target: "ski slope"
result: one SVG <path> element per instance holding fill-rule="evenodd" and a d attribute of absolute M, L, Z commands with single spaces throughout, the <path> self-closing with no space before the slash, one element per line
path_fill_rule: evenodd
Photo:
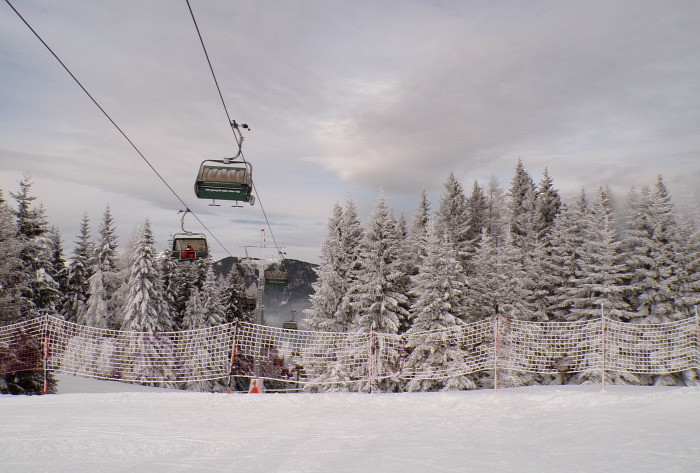
<path fill-rule="evenodd" d="M 534 387 L 468 392 L 384 394 L 335 393 L 327 394 L 213 394 L 158 390 L 61 376 L 61 394 L 48 396 L 0 396 L 0 471 L 45 472 L 324 472 L 514 472 L 559 473 L 568 472 L 663 473 L 700 471 L 700 388 L 609 386 L 604 392 L 597 386 Z"/>

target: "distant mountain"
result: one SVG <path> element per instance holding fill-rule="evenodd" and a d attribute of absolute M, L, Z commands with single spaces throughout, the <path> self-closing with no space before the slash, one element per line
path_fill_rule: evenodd
<path fill-rule="evenodd" d="M 304 317 L 303 310 L 311 307 L 310 297 L 313 293 L 312 284 L 318 279 L 314 268 L 318 265 L 292 259 L 284 259 L 284 270 L 288 273 L 289 282 L 287 286 L 266 286 L 264 295 L 265 319 L 266 325 L 281 327 L 283 322 L 293 318 L 299 323 L 299 328 L 303 328 L 302 321 Z M 227 257 L 215 263 L 214 270 L 218 277 L 225 277 L 235 267 L 245 282 L 248 294 L 254 298 L 257 294 L 257 286 L 258 282 L 257 267 L 250 268 L 242 262 L 246 259 L 237 257 Z M 253 259 L 254 264 L 258 261 Z"/>

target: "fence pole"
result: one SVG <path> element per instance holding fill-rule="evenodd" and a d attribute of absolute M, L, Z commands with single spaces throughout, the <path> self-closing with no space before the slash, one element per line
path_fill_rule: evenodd
<path fill-rule="evenodd" d="M 700 318 L 698 315 L 698 305 L 695 305 L 696 330 L 696 340 L 697 344 L 696 361 L 696 369 L 700 371 Z"/>
<path fill-rule="evenodd" d="M 499 341 L 499 314 L 497 313 L 494 318 L 494 393 L 497 393 L 498 389 L 498 363 Z"/>
<path fill-rule="evenodd" d="M 49 315 L 45 313 L 43 322 L 44 328 L 44 336 L 43 359 L 43 393 L 44 395 L 48 394 L 48 370 L 49 344 L 50 343 L 49 336 L 49 331 L 48 327 Z"/>
<path fill-rule="evenodd" d="M 369 392 L 372 393 L 372 389 L 374 381 L 374 360 L 375 350 L 374 341 L 375 333 L 372 329 L 369 333 L 369 345 L 368 360 L 369 364 L 368 368 Z"/>
<path fill-rule="evenodd" d="M 606 328 L 604 310 L 604 305 L 605 304 L 601 303 L 601 325 L 602 347 L 602 391 L 606 391 Z"/>
<path fill-rule="evenodd" d="M 237 320 L 234 328 L 234 332 L 232 346 L 231 350 L 230 367 L 228 379 L 227 392 L 229 395 L 231 392 L 231 388 L 232 374 L 235 360 L 236 350 L 237 339 L 238 333 L 239 321 Z"/>

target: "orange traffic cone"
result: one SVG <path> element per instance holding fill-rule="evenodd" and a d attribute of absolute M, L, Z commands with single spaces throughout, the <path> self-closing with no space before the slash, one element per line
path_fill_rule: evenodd
<path fill-rule="evenodd" d="M 263 380 L 259 379 L 252 379 L 250 384 L 249 393 L 260 393 L 264 391 L 264 389 Z"/>

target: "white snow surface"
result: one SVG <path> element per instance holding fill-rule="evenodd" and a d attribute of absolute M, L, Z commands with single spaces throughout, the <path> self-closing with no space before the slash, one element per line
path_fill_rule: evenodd
<path fill-rule="evenodd" d="M 608 386 L 604 392 L 600 386 L 533 387 L 444 393 L 215 394 L 160 390 L 60 376 L 61 394 L 45 396 L 0 396 L 0 471 L 35 472 L 398 472 L 518 472 L 557 473 L 572 472 L 663 473 L 700 471 L 700 388 Z"/>

